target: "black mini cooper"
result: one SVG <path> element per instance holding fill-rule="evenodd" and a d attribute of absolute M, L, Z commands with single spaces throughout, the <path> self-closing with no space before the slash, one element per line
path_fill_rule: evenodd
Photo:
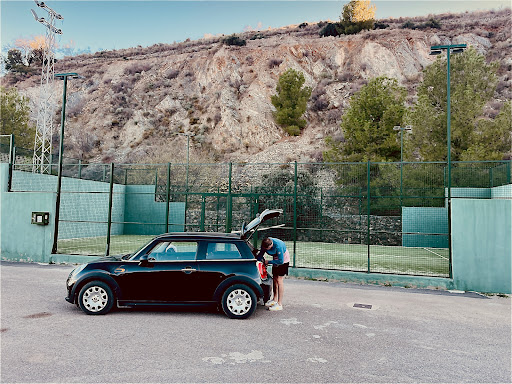
<path fill-rule="evenodd" d="M 266 269 L 254 256 L 255 251 L 248 241 L 259 225 L 263 222 L 280 215 L 283 210 L 271 210 L 267 209 L 248 224 L 243 226 L 239 233 L 226 234 L 218 233 L 197 233 L 189 232 L 164 234 L 156 237 L 132 255 L 107 257 L 76 267 L 70 274 L 66 282 L 68 293 L 66 300 L 79 306 L 88 315 L 100 315 L 108 313 L 114 306 L 121 307 L 178 305 L 206 305 L 217 304 L 229 318 L 245 319 L 254 312 L 259 299 L 268 300 L 269 289 L 272 285 L 271 278 L 266 276 Z"/>

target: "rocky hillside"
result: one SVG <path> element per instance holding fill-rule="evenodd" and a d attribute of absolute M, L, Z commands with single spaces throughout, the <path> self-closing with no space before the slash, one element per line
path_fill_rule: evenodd
<path fill-rule="evenodd" d="M 489 104 L 485 114 L 495 116 L 503 101 L 511 98 L 512 61 L 511 18 L 510 8 L 497 12 L 432 15 L 424 18 L 379 20 L 387 27 L 350 36 L 320 37 L 319 32 L 324 23 L 295 26 L 272 30 L 246 32 L 237 36 L 246 40 L 246 46 L 230 46 L 222 43 L 222 37 L 103 52 L 66 58 L 56 63 L 56 72 L 77 72 L 86 78 L 69 81 L 65 145 L 66 155 L 97 162 L 183 162 L 186 157 L 187 139 L 183 134 L 190 135 L 190 157 L 194 162 L 226 161 L 276 162 L 321 161 L 327 135 L 339 135 L 339 124 L 350 97 L 371 78 L 383 75 L 396 78 L 409 90 L 409 102 L 414 100 L 416 87 L 421 80 L 422 70 L 435 59 L 429 53 L 431 44 L 467 43 L 485 54 L 489 61 L 500 61 L 499 85 L 493 102 Z M 313 89 L 306 116 L 308 124 L 300 137 L 290 137 L 273 121 L 270 97 L 275 93 L 278 76 L 290 67 L 304 72 L 307 85 Z M 39 75 L 24 78 L 8 75 L 5 80 L 31 98 L 35 117 Z M 432 18 L 440 21 L 440 28 L 403 29 L 405 21 L 419 24 Z M 62 87 L 59 83 L 54 95 L 56 103 L 60 103 Z M 58 110 L 55 127 L 59 126 Z"/>

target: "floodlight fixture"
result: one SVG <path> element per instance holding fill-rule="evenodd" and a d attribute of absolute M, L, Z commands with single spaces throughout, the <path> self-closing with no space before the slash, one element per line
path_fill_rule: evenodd
<path fill-rule="evenodd" d="M 61 20 L 63 20 L 63 16 L 59 14 L 55 11 L 49 7 L 43 2 L 40 2 L 36 0 L 34 0 L 37 6 L 46 10 L 47 10 L 48 13 L 55 18 Z"/>

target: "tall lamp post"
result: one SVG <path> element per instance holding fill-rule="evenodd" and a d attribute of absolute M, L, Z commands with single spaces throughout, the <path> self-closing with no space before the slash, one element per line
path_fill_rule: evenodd
<path fill-rule="evenodd" d="M 185 232 L 186 230 L 186 214 L 188 203 L 188 191 L 189 175 L 190 155 L 190 137 L 194 136 L 193 134 L 189 133 L 177 133 L 176 135 L 182 136 L 186 136 L 187 138 L 187 157 L 186 178 L 186 185 L 185 206 L 185 224 L 184 222 L 185 228 Z"/>
<path fill-rule="evenodd" d="M 65 112 L 66 108 L 67 86 L 67 81 L 70 76 L 72 79 L 84 78 L 76 73 L 63 73 L 61 74 L 55 74 L 54 77 L 60 79 L 64 81 L 63 90 L 62 110 L 61 115 L 61 119 L 59 156 L 58 175 L 56 197 L 55 224 L 53 245 L 52 249 L 52 253 L 57 253 L 58 229 L 60 209 L 62 178 L 63 160 L 64 140 Z"/>
<path fill-rule="evenodd" d="M 450 57 L 452 53 L 462 53 L 467 46 L 466 44 L 455 44 L 453 45 L 445 45 L 431 46 L 431 50 L 430 55 L 438 55 L 445 51 L 447 55 L 447 162 L 448 172 L 447 200 L 448 218 L 449 264 L 449 277 L 453 278 L 452 267 L 451 236 L 451 211 L 450 207 L 451 203 L 451 105 L 450 82 Z"/>
<path fill-rule="evenodd" d="M 448 181 L 448 185 L 447 198 L 449 204 L 451 197 L 451 108 L 450 65 L 450 57 L 452 53 L 462 53 L 467 46 L 466 44 L 456 44 L 454 45 L 445 45 L 431 46 L 431 50 L 430 55 L 440 55 L 444 50 L 447 54 L 447 151 Z"/>
<path fill-rule="evenodd" d="M 399 126 L 395 126 L 394 125 L 393 130 L 398 131 L 400 131 L 401 145 L 400 170 L 400 204 L 402 207 L 403 186 L 403 132 L 406 131 L 412 131 L 412 125 L 408 125 L 404 127 Z"/>

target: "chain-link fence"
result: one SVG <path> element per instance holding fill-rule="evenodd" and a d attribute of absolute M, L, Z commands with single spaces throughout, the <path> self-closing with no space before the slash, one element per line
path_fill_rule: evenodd
<path fill-rule="evenodd" d="M 248 163 L 188 164 L 84 164 L 70 161 L 63 164 L 58 226 L 54 251 L 67 254 L 98 255 L 131 253 L 155 235 L 167 232 L 192 231 L 232 232 L 240 229 L 242 225 L 267 208 L 283 208 L 283 215 L 264 227 L 280 224 L 280 227 L 260 230 L 253 240 L 256 247 L 264 236 L 275 236 L 284 240 L 293 256 L 292 266 L 299 267 L 450 277 L 450 235 L 449 231 L 448 186 L 451 198 L 512 198 L 511 161 L 467 162 L 452 162 L 451 183 L 447 183 L 447 164 L 443 162 L 417 163 L 309 163 L 261 164 Z M 34 191 L 57 192 L 57 176 L 32 173 L 15 158 L 10 187 L 12 191 Z"/>

